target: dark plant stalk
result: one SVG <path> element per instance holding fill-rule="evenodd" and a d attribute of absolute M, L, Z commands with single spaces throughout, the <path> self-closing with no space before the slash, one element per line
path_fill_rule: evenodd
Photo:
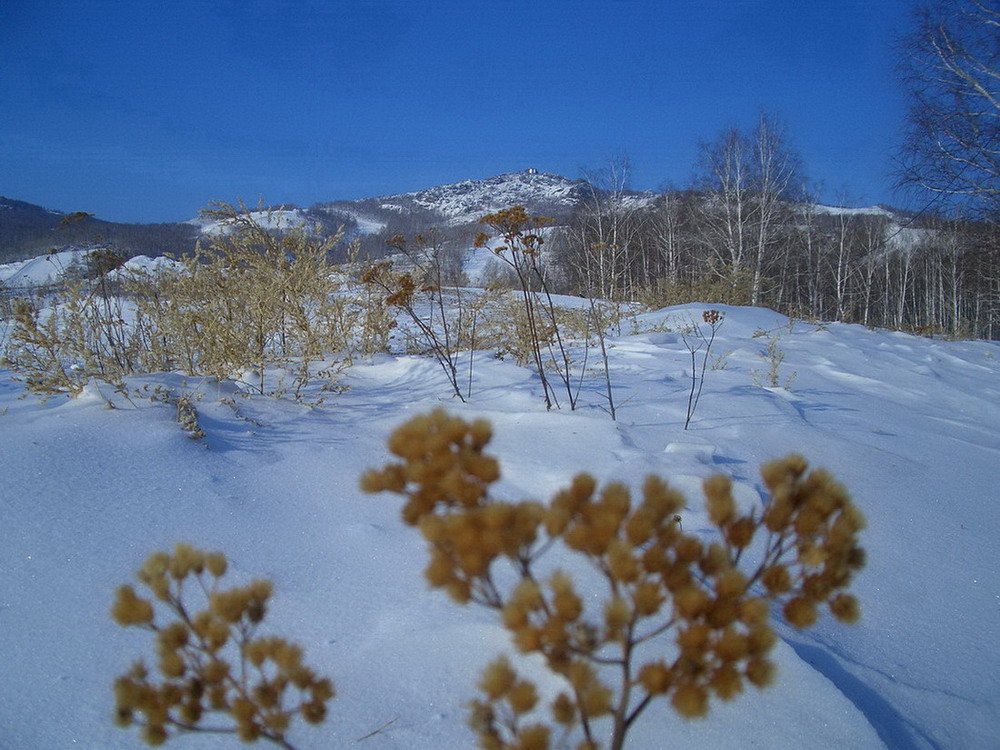
<path fill-rule="evenodd" d="M 692 346 L 684 334 L 683 339 L 691 357 L 691 389 L 689 393 L 687 413 L 684 429 L 687 430 L 701 396 L 709 355 L 718 329 L 724 320 L 724 314 L 716 310 L 706 310 L 703 314 L 703 321 L 710 325 L 711 335 L 707 338 L 699 324 L 695 322 L 693 332 L 701 342 L 696 346 Z M 704 348 L 704 353 L 701 365 L 700 374 L 697 370 L 697 364 L 696 353 Z"/>
<path fill-rule="evenodd" d="M 611 382 L 605 338 L 605 331 L 594 301 L 592 297 L 590 299 L 591 315 L 594 322 L 602 355 L 604 373 L 606 390 L 606 396 L 609 406 L 609 411 L 612 421 L 616 421 L 616 411 Z"/>
<path fill-rule="evenodd" d="M 477 311 L 473 310 L 472 315 L 471 337 L 469 353 L 469 373 L 467 393 L 467 398 L 471 399 L 472 384 L 473 378 L 473 368 L 476 337 Z"/>

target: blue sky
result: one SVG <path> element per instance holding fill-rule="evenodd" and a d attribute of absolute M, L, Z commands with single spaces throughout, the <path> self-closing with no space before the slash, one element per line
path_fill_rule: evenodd
<path fill-rule="evenodd" d="M 117 221 L 173 221 L 191 218 L 211 200 L 309 204 L 401 192 L 532 167 L 573 178 L 626 154 L 633 164 L 632 187 L 648 190 L 689 184 L 700 145 L 731 125 L 750 128 L 762 109 L 780 116 L 823 200 L 859 204 L 901 201 L 891 192 L 890 159 L 903 127 L 903 96 L 894 76 L 892 42 L 909 25 L 909 0 L 326 0 L 1 0 L 0 5 L 0 195 L 67 211 L 83 210 Z"/>

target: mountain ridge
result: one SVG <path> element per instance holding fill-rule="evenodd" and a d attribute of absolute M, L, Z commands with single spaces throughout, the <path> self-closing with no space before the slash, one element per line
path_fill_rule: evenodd
<path fill-rule="evenodd" d="M 550 217 L 559 222 L 566 221 L 584 200 L 602 191 L 587 181 L 528 168 L 483 178 L 472 178 L 422 189 L 353 200 L 320 201 L 306 208 L 291 204 L 273 204 L 269 211 L 281 210 L 285 228 L 305 223 L 328 235 L 342 229 L 348 238 L 373 241 L 387 234 L 413 234 L 433 228 L 469 233 L 482 216 L 515 205 L 523 205 L 531 214 Z M 199 217 L 175 222 L 149 223 L 127 223 L 106 221 L 88 214 L 72 214 L 0 195 L 0 263 L 26 259 L 49 252 L 99 245 L 110 246 L 128 257 L 140 254 L 155 257 L 166 253 L 183 254 L 190 251 L 199 238 L 218 230 L 213 221 Z M 824 213 L 877 211 L 897 215 L 901 213 L 884 207 L 846 208 L 825 206 Z M 635 199 L 652 201 L 657 195 L 651 192 L 627 191 Z M 67 216 L 76 217 L 77 221 L 65 222 Z"/>

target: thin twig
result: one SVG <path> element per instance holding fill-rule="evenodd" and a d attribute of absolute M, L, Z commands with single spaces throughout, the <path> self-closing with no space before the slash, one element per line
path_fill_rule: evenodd
<path fill-rule="evenodd" d="M 355 742 L 361 742 L 379 734 L 385 730 L 388 727 L 398 720 L 398 717 L 397 717 L 385 723 L 373 731 L 366 735 L 355 740 Z"/>

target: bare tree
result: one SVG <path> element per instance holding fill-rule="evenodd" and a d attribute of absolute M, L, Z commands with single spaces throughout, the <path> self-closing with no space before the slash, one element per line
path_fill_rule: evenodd
<path fill-rule="evenodd" d="M 642 251 L 639 235 L 645 218 L 645 203 L 629 191 L 631 164 L 627 158 L 613 159 L 602 169 L 585 172 L 587 190 L 583 203 L 571 221 L 567 239 L 572 252 L 568 256 L 570 274 L 581 292 L 604 299 L 617 298 L 631 293 L 645 275 L 644 268 L 649 260 Z"/>
<path fill-rule="evenodd" d="M 908 129 L 901 149 L 898 182 L 901 186 L 915 186 L 940 196 L 960 200 L 994 220 L 1000 217 L 1000 0 L 935 0 L 915 12 L 916 29 L 900 44 L 900 67 L 910 98 Z"/>
<path fill-rule="evenodd" d="M 760 301 L 768 266 L 776 266 L 778 245 L 788 224 L 789 201 L 798 197 L 803 180 L 800 156 L 790 145 L 784 128 L 776 117 L 762 112 L 754 130 L 749 135 L 735 128 L 728 129 L 713 142 L 702 146 L 699 177 L 695 185 L 705 196 L 703 221 L 705 242 L 714 250 L 717 272 L 730 279 L 735 286 L 749 276 L 749 303 L 755 305 Z"/>
<path fill-rule="evenodd" d="M 723 272 L 734 275 L 745 268 L 749 254 L 750 240 L 748 236 L 753 218 L 750 196 L 750 169 L 749 146 L 746 138 L 737 128 L 729 128 L 710 144 L 702 144 L 700 158 L 700 175 L 695 186 L 704 193 L 706 199 L 702 219 L 706 243 L 712 248 L 718 268 Z"/>
<path fill-rule="evenodd" d="M 649 248 L 646 252 L 654 256 L 656 264 L 651 282 L 664 282 L 675 288 L 683 281 L 690 281 L 692 270 L 691 246 L 693 202 L 691 193 L 685 193 L 674 190 L 668 190 L 663 193 L 653 207 L 646 225 L 647 244 Z"/>
<path fill-rule="evenodd" d="M 803 178 L 803 169 L 800 156 L 790 145 L 785 127 L 775 116 L 762 113 L 752 137 L 754 166 L 753 172 L 755 201 L 758 215 L 757 225 L 753 240 L 753 273 L 751 295 L 751 305 L 759 302 L 763 284 L 763 276 L 768 260 L 775 268 L 779 263 L 779 246 L 789 219 L 789 201 L 801 197 Z"/>
<path fill-rule="evenodd" d="M 879 302 L 876 287 L 878 280 L 876 274 L 881 261 L 887 264 L 886 239 L 889 233 L 889 218 L 884 215 L 866 216 L 861 223 L 858 239 L 860 246 L 860 256 L 856 278 L 858 285 L 859 303 L 860 307 L 859 322 L 867 326 L 874 324 L 875 316 L 874 306 Z"/>

